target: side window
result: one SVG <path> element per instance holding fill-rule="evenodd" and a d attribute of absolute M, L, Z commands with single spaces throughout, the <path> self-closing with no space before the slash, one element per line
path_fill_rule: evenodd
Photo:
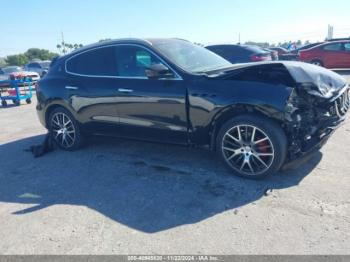
<path fill-rule="evenodd" d="M 76 56 L 67 60 L 66 64 L 66 68 L 68 72 L 82 75 L 93 76 L 116 76 L 117 74 L 116 60 L 115 51 L 115 47 L 104 47 L 96 49 L 79 54 Z"/>
<path fill-rule="evenodd" d="M 345 43 L 344 45 L 345 51 L 350 52 L 350 43 Z"/>
<path fill-rule="evenodd" d="M 37 63 L 32 63 L 32 68 L 36 68 L 39 69 L 40 67 L 41 66 Z"/>
<path fill-rule="evenodd" d="M 152 54 L 143 48 L 135 46 L 122 45 L 116 47 L 116 52 L 117 68 L 118 76 L 123 77 L 146 77 L 146 73 L 145 71 L 148 67 L 152 65 L 161 63 L 161 61 Z"/>
<path fill-rule="evenodd" d="M 1 68 L 0 71 L 0 75 L 1 75 L 5 74 Z"/>
<path fill-rule="evenodd" d="M 28 68 L 32 68 L 33 67 L 33 63 L 29 63 L 27 66 Z"/>
<path fill-rule="evenodd" d="M 323 49 L 327 51 L 340 51 L 341 49 L 342 44 L 340 43 L 334 43 L 336 44 L 331 44 L 324 46 L 324 48 Z"/>

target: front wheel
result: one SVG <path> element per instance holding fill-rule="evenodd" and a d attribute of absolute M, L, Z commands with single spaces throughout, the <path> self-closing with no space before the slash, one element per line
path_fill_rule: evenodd
<path fill-rule="evenodd" d="M 49 128 L 52 138 L 57 145 L 59 147 L 64 150 L 71 151 L 77 150 L 81 147 L 82 143 L 82 137 L 79 126 L 77 122 L 69 111 L 61 107 L 59 107 L 52 111 L 49 117 L 48 124 Z"/>
<path fill-rule="evenodd" d="M 284 132 L 276 123 L 267 118 L 253 115 L 242 115 L 229 120 L 220 130 L 217 137 L 217 151 L 229 168 L 238 175 L 246 178 L 257 179 L 263 178 L 278 171 L 281 167 L 285 160 L 287 148 L 287 140 Z"/>

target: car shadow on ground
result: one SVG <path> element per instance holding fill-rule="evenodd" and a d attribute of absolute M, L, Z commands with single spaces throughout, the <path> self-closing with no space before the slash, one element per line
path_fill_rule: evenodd
<path fill-rule="evenodd" d="M 32 204 L 28 208 L 16 211 L 13 215 L 25 215 L 58 204 L 81 205 L 91 208 L 110 218 L 131 228 L 149 233 L 157 232 L 188 224 L 196 223 L 220 213 L 252 203 L 263 197 L 268 189 L 280 189 L 296 186 L 312 171 L 322 158 L 322 153 L 316 153 L 307 163 L 295 170 L 285 172 L 261 181 L 252 181 L 233 176 L 213 153 L 203 149 L 191 149 L 177 146 L 163 145 L 114 139 L 95 138 L 82 150 L 74 152 L 65 152 L 57 150 L 37 159 L 23 150 L 44 140 L 44 136 L 37 136 L 0 145 L 0 202 Z"/>

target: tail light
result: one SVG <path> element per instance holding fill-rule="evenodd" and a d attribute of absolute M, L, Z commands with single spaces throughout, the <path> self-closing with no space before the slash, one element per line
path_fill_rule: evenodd
<path fill-rule="evenodd" d="M 302 60 L 305 58 L 305 52 L 303 51 L 299 51 L 297 55 L 301 61 Z"/>
<path fill-rule="evenodd" d="M 263 53 L 259 54 L 255 54 L 251 55 L 251 61 L 255 62 L 262 61 L 267 61 L 272 60 L 271 57 L 271 55 L 270 54 L 266 54 Z"/>

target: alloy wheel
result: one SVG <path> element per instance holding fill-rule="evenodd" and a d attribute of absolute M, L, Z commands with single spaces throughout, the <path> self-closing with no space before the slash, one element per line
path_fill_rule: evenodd
<path fill-rule="evenodd" d="M 237 125 L 228 130 L 225 134 L 222 141 L 222 152 L 226 162 L 235 170 L 239 173 L 252 176 L 259 175 L 267 171 L 271 166 L 273 162 L 275 154 L 273 144 L 267 134 L 257 127 L 250 125 Z"/>
<path fill-rule="evenodd" d="M 74 125 L 71 119 L 65 113 L 59 112 L 55 114 L 54 114 L 51 119 L 51 125 L 53 136 L 53 137 L 58 144 L 62 147 L 67 149 L 73 146 L 76 138 L 76 133 Z"/>

